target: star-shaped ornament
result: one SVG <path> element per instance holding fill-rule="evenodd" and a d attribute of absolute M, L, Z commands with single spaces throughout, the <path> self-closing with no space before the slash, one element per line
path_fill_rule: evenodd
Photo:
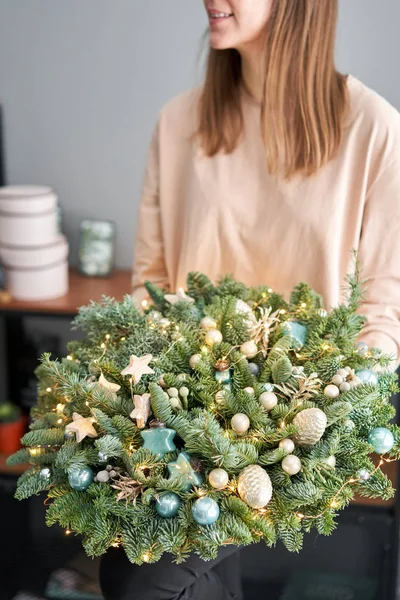
<path fill-rule="evenodd" d="M 138 383 L 143 375 L 148 374 L 154 374 L 154 372 L 148 365 L 153 358 L 151 354 L 149 354 L 142 357 L 136 357 L 135 355 L 131 355 L 129 364 L 122 372 L 121 370 L 121 375 L 131 375 L 134 384 Z"/>
<path fill-rule="evenodd" d="M 187 491 L 193 486 L 200 486 L 203 482 L 203 477 L 194 470 L 190 462 L 190 456 L 185 452 L 181 452 L 176 460 L 167 464 L 171 480 L 179 479 L 182 485 L 181 490 L 183 491 Z"/>
<path fill-rule="evenodd" d="M 135 408 L 130 414 L 131 419 L 136 419 L 137 426 L 141 429 L 144 428 L 151 411 L 150 406 L 150 394 L 147 393 L 142 395 L 134 395 L 134 402 Z"/>
<path fill-rule="evenodd" d="M 179 288 L 176 294 L 169 294 L 165 295 L 165 299 L 171 304 L 173 305 L 179 302 L 185 301 L 190 303 L 194 303 L 196 301 L 195 300 L 186 294 L 183 288 Z"/>
<path fill-rule="evenodd" d="M 73 421 L 66 426 L 65 430 L 69 432 L 74 432 L 76 436 L 76 441 L 79 443 L 86 437 L 96 438 L 99 435 L 93 426 L 92 418 L 86 418 L 82 417 L 79 413 L 73 412 Z"/>
<path fill-rule="evenodd" d="M 159 461 L 167 453 L 176 450 L 176 447 L 172 439 L 176 436 L 176 431 L 172 429 L 162 427 L 160 428 L 154 428 L 142 431 L 140 434 L 144 441 L 143 448 L 151 451 L 157 458 Z"/>

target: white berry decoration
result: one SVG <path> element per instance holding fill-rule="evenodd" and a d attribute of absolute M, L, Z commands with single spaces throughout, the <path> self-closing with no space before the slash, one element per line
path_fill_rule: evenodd
<path fill-rule="evenodd" d="M 249 429 L 250 423 L 249 417 L 245 414 L 243 413 L 237 413 L 232 417 L 231 422 L 231 426 L 234 431 L 239 435 L 243 434 Z"/>
<path fill-rule="evenodd" d="M 309 408 L 311 409 L 306 409 L 297 414 L 292 423 L 297 427 L 297 432 L 294 437 L 294 442 L 301 446 L 307 447 L 315 445 L 322 437 L 325 431 L 327 424 L 327 418 L 325 413 L 321 410 L 317 408 Z"/>
<path fill-rule="evenodd" d="M 214 344 L 218 344 L 222 342 L 223 338 L 222 334 L 219 330 L 215 329 L 210 329 L 212 330 L 207 331 L 205 339 L 206 344 L 210 346 L 213 346 Z"/>
<path fill-rule="evenodd" d="M 250 465 L 240 472 L 238 480 L 238 492 L 243 501 L 249 506 L 256 509 L 260 509 L 266 506 L 272 498 L 272 483 L 266 471 L 260 465 Z"/>
<path fill-rule="evenodd" d="M 292 476 L 296 474 L 300 471 L 302 466 L 300 460 L 297 456 L 293 455 L 289 455 L 283 459 L 281 464 L 282 468 L 288 475 Z"/>
<path fill-rule="evenodd" d="M 278 402 L 278 398 L 275 393 L 271 392 L 264 392 L 260 395 L 259 400 L 260 404 L 268 411 L 270 411 L 277 406 Z"/>
<path fill-rule="evenodd" d="M 224 489 L 228 483 L 229 479 L 229 475 L 224 469 L 220 468 L 216 468 L 211 471 L 208 476 L 209 482 L 214 489 Z"/>
<path fill-rule="evenodd" d="M 252 358 L 256 356 L 258 352 L 258 348 L 256 343 L 255 342 L 251 340 L 242 344 L 240 347 L 240 352 L 245 356 L 248 358 Z"/>
<path fill-rule="evenodd" d="M 287 438 L 282 440 L 279 443 L 279 448 L 281 449 L 288 454 L 292 454 L 295 448 L 295 444 L 294 443 L 291 439 Z"/>

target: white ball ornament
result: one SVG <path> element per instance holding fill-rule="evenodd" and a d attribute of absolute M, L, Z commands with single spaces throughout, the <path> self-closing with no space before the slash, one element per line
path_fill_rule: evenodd
<path fill-rule="evenodd" d="M 202 356 L 199 354 L 194 354 L 196 355 L 192 355 L 189 360 L 189 365 L 193 370 L 202 359 Z"/>
<path fill-rule="evenodd" d="M 240 347 L 240 352 L 247 358 L 252 358 L 256 356 L 258 352 L 258 348 L 256 343 L 252 340 L 242 344 Z"/>
<path fill-rule="evenodd" d="M 167 391 L 168 395 L 172 398 L 175 397 L 176 399 L 179 395 L 179 392 L 177 388 L 169 388 Z"/>
<path fill-rule="evenodd" d="M 214 318 L 209 317 L 205 317 L 200 321 L 200 325 L 203 329 L 208 330 L 215 330 L 217 327 L 217 323 Z"/>
<path fill-rule="evenodd" d="M 343 382 L 344 380 L 342 376 L 338 374 L 336 374 L 332 379 L 332 384 L 339 387 Z"/>
<path fill-rule="evenodd" d="M 218 344 L 222 342 L 223 338 L 222 334 L 219 330 L 215 329 L 212 329 L 207 331 L 205 338 L 205 343 L 209 346 L 213 346 L 214 344 Z"/>
<path fill-rule="evenodd" d="M 348 392 L 351 388 L 352 387 L 351 384 L 346 381 L 339 385 L 340 392 L 345 393 L 343 392 Z"/>
<path fill-rule="evenodd" d="M 289 455 L 283 459 L 281 464 L 282 468 L 287 474 L 291 476 L 295 475 L 300 471 L 302 466 L 300 460 L 297 456 L 293 455 Z"/>
<path fill-rule="evenodd" d="M 249 506 L 256 509 L 260 509 L 266 506 L 271 499 L 273 490 L 271 481 L 268 475 L 264 469 L 258 465 L 249 465 L 239 474 L 238 483 L 238 492 L 243 501 Z"/>
<path fill-rule="evenodd" d="M 340 395 L 340 391 L 338 387 L 335 385 L 329 385 L 324 388 L 324 395 L 331 399 L 335 399 L 336 398 Z"/>
<path fill-rule="evenodd" d="M 279 448 L 288 454 L 292 454 L 295 448 L 295 444 L 294 443 L 291 439 L 287 438 L 282 440 L 279 443 Z"/>
<path fill-rule="evenodd" d="M 255 393 L 255 391 L 253 387 L 248 387 L 244 388 L 244 391 L 251 395 L 254 395 Z"/>
<path fill-rule="evenodd" d="M 303 447 L 309 447 L 315 445 L 322 437 L 325 431 L 327 424 L 327 418 L 325 413 L 321 409 L 316 408 L 312 408 L 303 410 L 295 416 L 292 423 L 296 426 L 297 430 L 296 434 L 293 436 L 294 442 Z"/>
<path fill-rule="evenodd" d="M 232 417 L 231 422 L 231 426 L 234 431 L 239 435 L 243 434 L 248 430 L 250 426 L 250 422 L 249 418 L 246 414 L 242 413 L 237 413 Z"/>
<path fill-rule="evenodd" d="M 224 489 L 228 483 L 229 479 L 229 475 L 224 469 L 220 468 L 216 468 L 210 472 L 208 477 L 210 485 L 216 489 Z"/>
<path fill-rule="evenodd" d="M 278 398 L 275 393 L 271 392 L 264 392 L 260 395 L 259 400 L 260 404 L 268 411 L 270 411 L 277 406 L 278 402 Z"/>

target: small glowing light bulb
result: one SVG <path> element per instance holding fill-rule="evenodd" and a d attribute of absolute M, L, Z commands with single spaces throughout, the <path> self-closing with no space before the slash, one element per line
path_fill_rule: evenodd
<path fill-rule="evenodd" d="M 143 561 L 145 562 L 149 562 L 150 558 L 150 557 L 149 553 L 145 553 L 143 556 Z"/>
<path fill-rule="evenodd" d="M 144 299 L 141 304 L 143 308 L 146 308 L 148 305 L 148 301 L 145 299 Z"/>
<path fill-rule="evenodd" d="M 106 348 L 106 344 L 104 343 L 102 343 L 101 346 L 102 349 L 105 349 Z"/>
<path fill-rule="evenodd" d="M 67 358 L 67 360 L 73 360 L 73 357 L 70 355 L 68 355 Z"/>
<path fill-rule="evenodd" d="M 46 392 L 50 393 L 52 390 L 51 386 L 50 388 L 49 386 L 47 389 L 46 387 Z"/>

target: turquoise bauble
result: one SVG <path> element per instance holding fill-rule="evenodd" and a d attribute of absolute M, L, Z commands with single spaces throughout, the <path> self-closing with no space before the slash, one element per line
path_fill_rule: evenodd
<path fill-rule="evenodd" d="M 68 479 L 69 483 L 74 490 L 80 491 L 84 491 L 90 486 L 94 479 L 94 475 L 93 471 L 90 467 L 86 466 L 75 470 L 69 475 Z"/>
<path fill-rule="evenodd" d="M 384 427 L 378 427 L 371 431 L 368 437 L 368 442 L 374 447 L 374 451 L 378 454 L 384 454 L 390 451 L 393 447 L 394 443 L 394 439 L 393 435 L 390 430 Z"/>
<path fill-rule="evenodd" d="M 282 329 L 285 334 L 289 335 L 296 341 L 296 346 L 299 350 L 305 344 L 307 332 L 307 327 L 295 321 L 287 321 L 282 324 Z"/>
<path fill-rule="evenodd" d="M 268 392 L 272 392 L 274 389 L 274 385 L 270 383 L 265 383 L 263 387 L 264 390 Z"/>
<path fill-rule="evenodd" d="M 156 499 L 155 507 L 157 512 L 161 517 L 165 518 L 169 518 L 174 517 L 177 513 L 182 503 L 181 499 L 176 493 L 172 492 L 167 492 Z"/>
<path fill-rule="evenodd" d="M 210 525 L 216 522 L 219 517 L 220 511 L 219 506 L 216 501 L 211 498 L 204 496 L 195 501 L 192 507 L 192 511 L 193 519 L 200 525 Z"/>
<path fill-rule="evenodd" d="M 176 431 L 172 429 L 162 427 L 158 428 L 157 427 L 150 429 L 139 432 L 144 441 L 143 448 L 151 451 L 157 458 L 159 461 L 167 453 L 176 450 L 176 447 L 172 439 L 176 436 Z"/>
<path fill-rule="evenodd" d="M 362 383 L 370 383 L 376 385 L 378 384 L 378 375 L 374 372 L 370 370 L 358 370 L 360 371 L 356 371 L 355 375 L 360 379 Z"/>

